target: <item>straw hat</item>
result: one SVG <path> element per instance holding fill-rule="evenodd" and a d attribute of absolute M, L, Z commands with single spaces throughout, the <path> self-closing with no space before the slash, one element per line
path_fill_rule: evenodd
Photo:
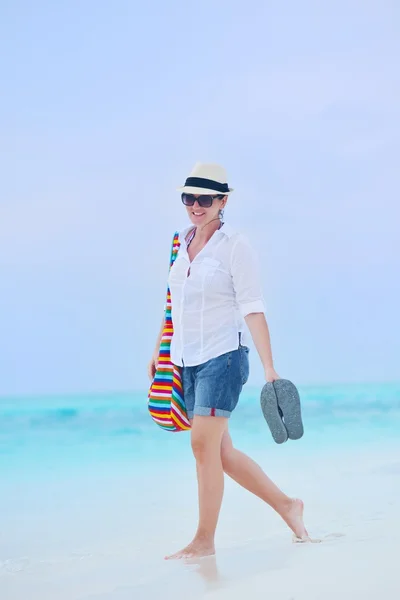
<path fill-rule="evenodd" d="M 227 175 L 225 169 L 220 165 L 209 163 L 209 164 L 197 162 L 182 188 L 178 188 L 178 191 L 190 194 L 222 194 L 227 195 L 233 191 L 233 189 L 228 187 L 227 180 Z"/>

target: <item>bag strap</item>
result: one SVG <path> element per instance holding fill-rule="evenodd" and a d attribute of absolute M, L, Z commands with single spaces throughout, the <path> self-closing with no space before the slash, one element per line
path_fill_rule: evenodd
<path fill-rule="evenodd" d="M 171 248 L 170 263 L 170 270 L 177 256 L 180 246 L 179 236 L 179 232 L 175 232 L 172 242 Z"/>
<path fill-rule="evenodd" d="M 173 237 L 171 248 L 170 263 L 170 268 L 171 268 L 176 258 L 181 244 L 179 238 L 179 232 L 175 232 L 175 233 Z M 196 227 L 193 227 L 188 233 L 186 237 L 186 243 L 189 245 L 193 238 L 196 231 Z"/>

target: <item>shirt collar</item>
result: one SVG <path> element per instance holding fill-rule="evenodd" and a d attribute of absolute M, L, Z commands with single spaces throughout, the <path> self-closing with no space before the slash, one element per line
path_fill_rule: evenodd
<path fill-rule="evenodd" d="M 229 238 L 231 238 L 236 232 L 236 230 L 231 226 L 227 223 L 224 222 L 223 226 L 218 230 L 216 231 L 224 235 Z M 185 228 L 186 229 L 181 230 L 180 235 L 181 240 L 185 238 L 188 233 L 193 227 L 193 225 L 191 225 Z"/>

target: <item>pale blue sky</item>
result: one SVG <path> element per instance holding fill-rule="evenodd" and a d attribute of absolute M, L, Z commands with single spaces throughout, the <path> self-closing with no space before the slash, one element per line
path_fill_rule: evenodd
<path fill-rule="evenodd" d="M 0 395 L 147 388 L 146 365 L 153 349 L 162 311 L 170 240 L 174 230 L 187 224 L 176 186 L 182 183 L 196 160 L 224 163 L 234 190 L 225 219 L 249 234 L 260 254 L 276 367 L 280 375 L 299 383 L 400 380 L 399 272 L 400 56 L 400 6 L 397 0 L 277 1 L 134 2 L 130 0 L 5 1 L 0 6 L 0 61 L 2 92 L 0 97 L 1 161 L 0 228 Z M 262 370 L 253 350 L 251 384 L 262 384 Z"/>

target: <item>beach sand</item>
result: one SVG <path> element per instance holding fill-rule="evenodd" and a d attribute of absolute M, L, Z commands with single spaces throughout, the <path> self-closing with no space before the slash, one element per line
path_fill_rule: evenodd
<path fill-rule="evenodd" d="M 312 537 L 322 539 L 320 544 L 292 544 L 291 533 L 271 509 L 227 478 L 217 538 L 217 556 L 195 561 L 163 561 L 164 555 L 179 549 L 188 542 L 195 529 L 197 512 L 193 462 L 148 466 L 142 472 L 126 466 L 65 473 L 6 482 L 0 502 L 2 521 L 0 544 L 0 600 L 134 600 L 201 598 L 213 599 L 334 600 L 370 600 L 380 597 L 397 597 L 400 581 L 398 541 L 400 537 L 399 497 L 400 487 L 400 445 L 393 442 L 385 447 L 378 445 L 343 451 L 282 455 L 279 448 L 254 456 L 286 492 L 303 498 L 306 506 L 306 523 Z"/>

